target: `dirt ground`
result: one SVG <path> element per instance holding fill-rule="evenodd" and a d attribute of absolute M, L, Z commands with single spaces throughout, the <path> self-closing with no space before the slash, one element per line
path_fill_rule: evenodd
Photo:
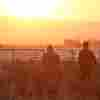
<path fill-rule="evenodd" d="M 8 95 L 16 96 L 16 88 L 22 87 L 25 88 L 24 95 L 28 96 L 33 94 L 33 98 L 36 98 L 40 96 L 41 99 L 41 92 L 44 92 L 43 96 L 44 95 L 48 95 L 48 88 L 51 88 L 44 85 L 44 84 L 48 82 L 46 81 L 51 79 L 46 79 L 46 80 L 40 79 L 44 77 L 43 74 L 44 73 L 42 69 L 41 69 L 39 65 L 36 65 L 34 68 L 34 65 L 24 65 L 20 64 L 12 67 L 16 67 L 18 68 L 14 70 L 12 70 L 16 72 L 11 72 L 9 69 L 8 73 L 6 72 L 0 73 L 0 96 L 10 96 Z M 60 65 L 62 66 L 60 70 L 61 70 L 61 72 L 60 74 L 62 78 L 59 78 L 55 84 L 54 82 L 54 88 L 57 82 L 58 83 L 57 96 L 58 99 L 56 100 L 61 100 L 65 98 L 65 100 L 69 98 L 69 100 L 82 100 L 79 98 L 85 97 L 90 98 L 92 99 L 83 99 L 86 100 L 98 100 L 96 96 L 97 84 L 98 79 L 80 81 L 79 79 L 80 75 L 79 65 L 77 64 L 71 64 L 67 63 L 66 65 Z M 48 74 L 44 74 L 46 75 L 44 76 L 48 78 Z M 53 77 L 54 79 L 54 77 L 51 73 L 51 77 Z M 41 88 L 41 83 L 43 84 Z M 23 74 L 27 74 L 26 76 Z M 99 83 L 98 86 L 100 86 Z M 18 92 L 20 90 L 19 88 Z M 37 95 L 37 97 L 34 96 Z M 99 72 L 96 74 L 97 75 Z M 33 81 L 32 79 L 33 77 Z M 16 83 L 17 81 L 17 85 Z M 25 100 L 25 98 L 23 99 Z M 30 92 L 27 92 L 28 91 Z"/>

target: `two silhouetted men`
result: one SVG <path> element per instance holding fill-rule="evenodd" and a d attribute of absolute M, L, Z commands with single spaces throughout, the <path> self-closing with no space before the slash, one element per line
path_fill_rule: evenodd
<path fill-rule="evenodd" d="M 81 75 L 80 79 L 83 80 L 87 79 L 86 78 L 90 79 L 91 77 L 91 73 L 93 70 L 94 66 L 96 63 L 96 57 L 95 57 L 93 52 L 90 50 L 89 49 L 89 43 L 87 41 L 83 43 L 83 48 L 80 52 L 79 55 L 79 59 L 80 69 Z"/>

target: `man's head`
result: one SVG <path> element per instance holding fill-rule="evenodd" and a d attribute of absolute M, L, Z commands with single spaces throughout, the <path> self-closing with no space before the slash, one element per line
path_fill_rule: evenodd
<path fill-rule="evenodd" d="M 84 41 L 83 43 L 83 47 L 84 49 L 88 49 L 89 45 L 89 42 L 88 41 Z"/>
<path fill-rule="evenodd" d="M 54 50 L 52 45 L 48 45 L 47 50 L 47 52 L 53 52 L 53 50 Z"/>

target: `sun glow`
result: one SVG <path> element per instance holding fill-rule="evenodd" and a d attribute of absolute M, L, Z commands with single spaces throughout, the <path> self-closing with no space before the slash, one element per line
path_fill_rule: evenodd
<path fill-rule="evenodd" d="M 42 16 L 40 17 L 45 16 L 54 16 L 57 14 L 54 14 L 54 12 L 58 7 L 61 3 L 61 0 L 10 0 L 8 3 L 8 0 L 6 0 L 6 4 L 8 9 L 12 15 L 19 16 L 27 16 L 25 17 L 32 16 L 36 17 L 40 16 L 38 17 Z"/>

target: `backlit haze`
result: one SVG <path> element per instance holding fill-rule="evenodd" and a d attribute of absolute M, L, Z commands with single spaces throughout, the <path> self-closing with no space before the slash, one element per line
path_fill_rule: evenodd
<path fill-rule="evenodd" d="M 100 23 L 100 0 L 71 0 L 66 0 L 65 7 L 65 28 L 66 26 L 65 31 L 65 38 L 77 39 L 81 40 L 96 39 L 98 39 L 96 40 L 100 39 L 100 27 L 99 29 Z M 70 2 L 68 3 L 67 1 L 68 1 Z"/>
<path fill-rule="evenodd" d="M 100 11 L 100 5 L 99 7 L 100 1 L 98 0 L 0 0 L 0 41 L 2 44 L 17 45 L 45 45 L 49 43 L 52 43 L 56 45 L 63 45 L 64 43 L 64 39 L 78 39 L 82 40 L 91 38 L 94 39 L 100 39 L 99 35 L 100 29 L 99 30 L 100 22 L 100 14 L 99 9 Z"/>

